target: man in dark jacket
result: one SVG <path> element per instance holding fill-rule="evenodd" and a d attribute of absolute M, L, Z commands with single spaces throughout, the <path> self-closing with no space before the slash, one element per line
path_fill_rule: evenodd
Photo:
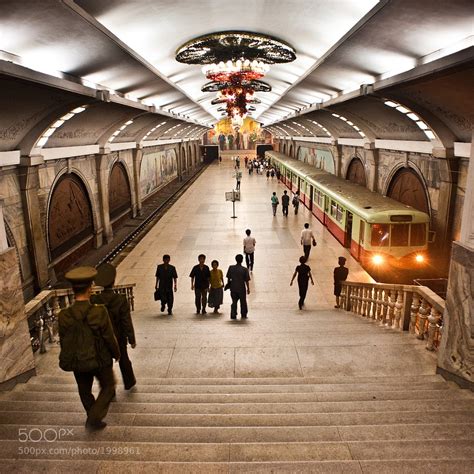
<path fill-rule="evenodd" d="M 118 362 L 120 358 L 120 351 L 107 310 L 103 305 L 90 304 L 92 284 L 98 272 L 92 267 L 78 267 L 66 273 L 65 278 L 72 284 L 75 297 L 75 302 L 70 306 L 62 310 L 58 316 L 58 326 L 61 348 L 60 363 L 66 359 L 74 360 L 76 355 L 87 350 L 94 355 L 94 368 L 87 371 L 73 369 L 81 400 L 87 414 L 86 428 L 91 431 L 105 428 L 106 423 L 101 420 L 106 416 L 111 401 L 115 393 L 115 383 L 112 366 L 113 358 Z M 92 346 L 87 348 L 74 346 L 70 341 L 75 341 L 74 332 L 78 333 L 78 328 L 81 323 L 87 325 L 91 332 Z M 98 379 L 100 386 L 100 391 L 96 400 L 92 392 L 94 378 Z"/>
<path fill-rule="evenodd" d="M 128 342 L 134 349 L 136 346 L 135 334 L 130 312 L 130 306 L 126 296 L 122 294 L 115 293 L 112 288 L 115 282 L 116 274 L 116 270 L 113 265 L 106 263 L 101 265 L 97 268 L 98 274 L 95 280 L 95 285 L 104 287 L 102 293 L 91 296 L 91 302 L 93 303 L 106 305 L 120 350 L 120 359 L 119 364 L 125 389 L 129 391 L 136 383 L 131 361 L 128 356 L 127 347 Z"/>
<path fill-rule="evenodd" d="M 246 320 L 248 311 L 246 295 L 251 293 L 249 285 L 250 278 L 248 269 L 242 266 L 243 258 L 241 254 L 235 256 L 236 265 L 229 266 L 226 276 L 228 280 L 227 284 L 230 288 L 232 301 L 231 308 L 231 319 L 236 319 L 237 313 L 237 304 L 240 299 L 241 318 Z"/>
<path fill-rule="evenodd" d="M 282 209 L 283 215 L 287 217 L 288 215 L 288 210 L 290 201 L 290 197 L 288 195 L 286 190 L 284 190 L 284 193 L 281 198 L 282 205 Z"/>

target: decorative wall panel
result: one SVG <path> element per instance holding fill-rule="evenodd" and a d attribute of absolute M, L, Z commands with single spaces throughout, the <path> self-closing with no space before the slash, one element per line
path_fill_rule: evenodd
<path fill-rule="evenodd" d="M 170 149 L 168 150 L 148 153 L 143 155 L 140 171 L 140 176 L 141 196 L 146 197 L 168 182 L 177 177 L 178 174 L 176 150 Z"/>

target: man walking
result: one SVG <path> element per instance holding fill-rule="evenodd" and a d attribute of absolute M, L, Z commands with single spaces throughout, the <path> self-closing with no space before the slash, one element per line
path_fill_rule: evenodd
<path fill-rule="evenodd" d="M 241 254 L 235 256 L 236 264 L 229 266 L 226 276 L 228 280 L 227 286 L 228 284 L 230 287 L 232 302 L 230 319 L 236 319 L 237 313 L 237 304 L 240 299 L 241 318 L 246 320 L 248 311 L 246 297 L 250 292 L 249 284 L 250 278 L 249 272 L 246 268 L 242 266 L 243 258 Z"/>
<path fill-rule="evenodd" d="M 128 356 L 127 348 L 127 344 L 130 344 L 132 348 L 136 348 L 135 334 L 130 312 L 130 306 L 126 296 L 119 293 L 115 293 L 112 288 L 115 282 L 116 274 L 116 270 L 114 266 L 108 263 L 104 263 L 97 268 L 98 274 L 94 281 L 96 285 L 104 287 L 102 293 L 91 296 L 91 302 L 97 304 L 102 304 L 106 307 L 113 326 L 115 336 L 118 342 L 120 350 L 120 357 L 119 364 L 125 390 L 129 390 L 136 385 L 136 379 L 133 370 L 132 364 Z"/>
<path fill-rule="evenodd" d="M 112 365 L 113 359 L 120 361 L 120 351 L 107 310 L 104 305 L 94 305 L 90 303 L 93 281 L 98 272 L 92 267 L 78 267 L 65 274 L 65 278 L 72 284 L 75 300 L 72 305 L 60 311 L 58 318 L 58 328 L 61 349 L 59 357 L 59 366 L 66 371 L 72 371 L 76 380 L 81 401 L 87 414 L 86 429 L 93 431 L 104 429 L 107 424 L 101 420 L 106 416 L 111 401 L 115 394 L 115 382 Z M 91 392 L 94 378 L 98 379 L 100 386 L 100 391 L 97 400 Z"/>
<path fill-rule="evenodd" d="M 191 282 L 191 290 L 194 290 L 195 296 L 196 314 L 200 313 L 202 307 L 202 314 L 206 314 L 207 296 L 210 283 L 210 269 L 205 263 L 206 256 L 203 254 L 198 255 L 198 264 L 193 267 L 190 274 Z"/>
<path fill-rule="evenodd" d="M 316 241 L 311 229 L 309 227 L 309 223 L 305 223 L 304 228 L 301 233 L 301 243 L 303 247 L 304 255 L 306 259 L 306 261 L 308 261 L 311 249 L 311 245 L 316 246 Z"/>
<path fill-rule="evenodd" d="M 166 254 L 163 257 L 163 264 L 157 266 L 155 277 L 156 276 L 155 290 L 157 290 L 159 294 L 159 298 L 161 301 L 161 312 L 164 312 L 167 304 L 168 307 L 168 314 L 172 316 L 172 311 L 174 300 L 174 294 L 177 290 L 177 275 L 176 268 L 172 265 L 170 265 L 170 256 Z"/>
<path fill-rule="evenodd" d="M 243 240 L 243 249 L 245 257 L 247 269 L 251 272 L 253 272 L 254 260 L 254 253 L 255 249 L 256 241 L 251 235 L 251 229 L 245 230 L 246 236 Z"/>
<path fill-rule="evenodd" d="M 284 190 L 284 192 L 281 199 L 282 199 L 282 209 L 283 215 L 287 217 L 288 215 L 288 210 L 290 201 L 290 197 L 288 195 L 286 190 Z"/>
<path fill-rule="evenodd" d="M 294 208 L 294 214 L 296 215 L 298 214 L 299 202 L 299 191 L 296 191 L 293 196 L 292 200 L 292 204 Z"/>
<path fill-rule="evenodd" d="M 273 214 L 273 216 L 276 216 L 277 207 L 279 203 L 278 196 L 277 198 L 276 192 L 273 192 L 271 198 L 271 202 Z"/>

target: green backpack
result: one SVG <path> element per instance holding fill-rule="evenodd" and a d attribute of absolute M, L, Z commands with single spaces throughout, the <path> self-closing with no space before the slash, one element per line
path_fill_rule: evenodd
<path fill-rule="evenodd" d="M 87 322 L 88 312 L 83 319 L 79 320 L 72 317 L 74 323 L 68 330 L 68 331 L 61 341 L 61 349 L 59 357 L 59 365 L 61 369 L 65 371 L 88 372 L 99 368 L 98 353 L 97 347 L 98 341 L 92 330 Z"/>

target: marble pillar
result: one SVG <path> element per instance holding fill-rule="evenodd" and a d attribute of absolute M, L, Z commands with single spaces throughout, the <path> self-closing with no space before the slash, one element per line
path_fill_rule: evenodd
<path fill-rule="evenodd" d="M 104 149 L 103 153 L 96 154 L 96 168 L 98 185 L 100 208 L 100 214 L 104 238 L 107 243 L 113 239 L 113 232 L 110 220 L 109 205 L 109 176 L 110 172 L 109 167 L 109 149 Z"/>
<path fill-rule="evenodd" d="M 474 150 L 471 144 L 471 154 L 468 172 L 467 185 L 464 201 L 461 229 L 461 241 L 453 243 L 453 248 L 450 267 L 446 305 L 443 317 L 444 324 L 442 337 L 438 357 L 438 371 L 446 378 L 454 380 L 460 385 L 474 389 Z"/>
<path fill-rule="evenodd" d="M 142 205 L 142 201 L 140 181 L 140 175 L 141 163 L 143 156 L 143 150 L 141 146 L 137 145 L 137 148 L 133 152 L 133 174 L 135 195 L 136 209 L 136 214 L 141 216 Z"/>
<path fill-rule="evenodd" d="M 18 382 L 23 382 L 35 374 L 35 365 L 30 340 L 30 336 L 24 306 L 18 259 L 14 247 L 0 250 L 0 371 L 0 390 L 9 390 Z"/>

